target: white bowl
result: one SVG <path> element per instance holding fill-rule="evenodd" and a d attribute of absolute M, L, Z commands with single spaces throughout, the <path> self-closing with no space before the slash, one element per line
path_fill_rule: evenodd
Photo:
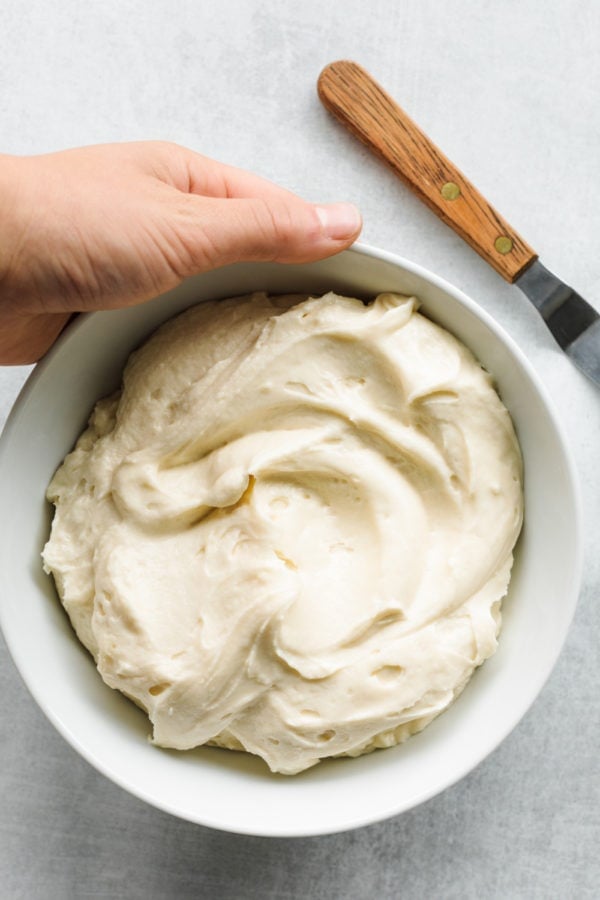
<path fill-rule="evenodd" d="M 175 290 L 143 306 L 82 316 L 75 321 L 31 375 L 11 414 L 0 442 L 0 620 L 13 658 L 32 694 L 57 729 L 89 762 L 115 782 L 151 804 L 190 821 L 230 831 L 269 836 L 295 836 L 328 833 L 356 827 L 405 811 L 443 790 L 474 768 L 515 726 L 538 694 L 557 659 L 573 614 L 579 586 L 582 547 L 578 488 L 571 456 L 546 392 L 521 351 L 492 319 L 460 291 L 420 267 L 387 253 L 361 245 L 334 258 L 311 265 L 239 264 L 193 278 Z M 50 509 L 43 497 L 51 476 L 80 433 L 96 400 L 118 386 L 125 359 L 160 323 L 198 300 L 235 295 L 259 289 L 275 292 L 323 292 L 329 289 L 365 297 L 388 290 L 418 295 L 427 314 L 463 340 L 494 375 L 517 430 L 525 461 L 525 520 L 508 597 L 504 603 L 504 625 L 497 653 L 479 670 L 455 704 L 424 731 L 400 746 L 355 759 L 330 760 L 296 777 L 271 775 L 262 761 L 245 754 L 207 748 L 182 753 L 158 749 L 148 742 L 149 726 L 145 715 L 126 699 L 103 684 L 90 657 L 77 640 L 49 580 L 41 569 L 40 553 L 49 531 Z"/>

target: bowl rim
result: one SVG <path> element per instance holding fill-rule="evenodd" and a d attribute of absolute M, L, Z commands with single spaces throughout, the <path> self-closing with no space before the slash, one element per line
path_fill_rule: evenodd
<path fill-rule="evenodd" d="M 568 613 L 562 638 L 537 672 L 537 677 L 528 689 L 526 702 L 502 729 L 498 730 L 482 756 L 473 763 L 471 757 L 444 780 L 442 786 L 436 783 L 410 802 L 394 801 L 376 813 L 359 814 L 345 818 L 344 823 L 336 826 L 315 824 L 311 827 L 257 829 L 229 826 L 208 816 L 193 817 L 180 811 L 175 805 L 157 799 L 137 785 L 133 785 L 84 745 L 47 703 L 38 690 L 36 681 L 20 662 L 21 654 L 11 632 L 2 598 L 8 588 L 6 569 L 0 563 L 0 627 L 15 668 L 37 704 L 62 737 L 91 765 L 111 781 L 150 805 L 179 818 L 225 832 L 268 837 L 303 837 L 337 833 L 372 824 L 407 811 L 441 793 L 471 772 L 505 740 L 534 703 L 549 677 L 563 648 L 575 611 L 581 586 L 584 557 L 582 499 L 581 489 L 573 454 L 553 401 L 540 377 L 518 344 L 488 312 L 455 285 L 421 265 L 396 254 L 362 242 L 357 242 L 343 252 L 386 262 L 426 281 L 451 296 L 483 323 L 519 362 L 543 403 L 557 437 L 565 469 L 565 479 L 570 490 L 574 514 L 573 522 L 575 551 L 570 588 L 564 598 Z M 8 446 L 27 398 L 33 392 L 48 366 L 64 345 L 97 312 L 86 312 L 77 316 L 60 335 L 46 355 L 36 364 L 17 396 L 0 435 L 0 472 L 3 467 Z M 0 519 L 7 523 L 7 512 L 2 505 Z"/>

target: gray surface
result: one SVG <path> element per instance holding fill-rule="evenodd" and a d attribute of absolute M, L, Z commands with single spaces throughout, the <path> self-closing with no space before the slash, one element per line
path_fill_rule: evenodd
<path fill-rule="evenodd" d="M 344 898 L 576 898 L 598 896 L 600 876 L 597 848 L 599 826 L 598 687 L 600 481 L 597 470 L 600 436 L 600 394 L 557 351 L 536 313 L 401 187 L 385 169 L 329 119 L 317 102 L 314 83 L 323 64 L 338 58 L 355 58 L 374 73 L 539 252 L 544 262 L 598 307 L 600 303 L 600 104 L 599 5 L 591 0 L 476 2 L 468 0 L 370 0 L 302 0 L 221 0 L 213 4 L 189 0 L 107 0 L 82 4 L 75 0 L 34 0 L 3 5 L 0 35 L 0 151 L 24 154 L 101 141 L 166 137 L 265 175 L 315 200 L 354 199 L 365 217 L 364 240 L 414 259 L 449 279 L 483 304 L 524 348 L 552 394 L 571 439 L 583 483 L 587 544 L 583 593 L 565 649 L 546 688 L 525 719 L 493 755 L 455 787 L 406 815 L 356 832 L 316 839 L 272 840 L 226 835 L 179 821 L 132 798 L 91 769 L 54 731 L 26 692 L 2 645 L 0 649 L 0 895 L 4 898 Z M 0 413 L 9 411 L 26 370 L 0 370 Z"/>

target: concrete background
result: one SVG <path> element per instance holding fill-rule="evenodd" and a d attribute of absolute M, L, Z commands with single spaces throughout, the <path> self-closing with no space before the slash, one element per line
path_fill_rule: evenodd
<path fill-rule="evenodd" d="M 583 588 L 573 626 L 556 669 L 533 709 L 496 752 L 460 783 L 422 806 L 392 820 L 349 833 L 312 839 L 274 840 L 227 835 L 179 821 L 131 797 L 99 775 L 58 736 L 25 690 L 3 644 L 0 648 L 0 895 L 4 898 L 340 898 L 579 898 L 599 896 L 598 684 L 600 483 L 597 472 L 600 440 L 600 393 L 563 358 L 532 308 L 418 202 L 319 106 L 314 86 L 321 67 L 337 58 L 352 58 L 366 66 L 530 242 L 546 264 L 600 308 L 600 5 L 592 0 L 419 1 L 221 0 L 214 4 L 192 0 L 29 0 L 4 0 L 0 32 L 0 152 L 26 154 L 97 142 L 150 138 L 168 138 L 266 176 L 314 200 L 354 200 L 365 214 L 363 240 L 409 257 L 449 279 L 481 303 L 518 341 L 550 390 L 570 438 L 583 484 L 587 545 Z M 0 369 L 0 425 L 29 370 Z"/>

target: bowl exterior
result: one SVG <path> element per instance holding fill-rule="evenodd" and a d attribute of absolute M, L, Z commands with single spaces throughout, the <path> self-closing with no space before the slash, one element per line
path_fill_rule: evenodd
<path fill-rule="evenodd" d="M 521 351 L 489 316 L 457 289 L 418 266 L 384 251 L 358 245 L 338 256 L 310 265 L 238 264 L 192 278 L 173 291 L 141 307 L 79 316 L 31 375 L 11 413 L 0 442 L 0 620 L 12 658 L 35 699 L 59 731 L 92 765 L 133 794 L 160 808 L 188 820 L 224 830 L 266 836 L 296 836 L 329 833 L 367 824 L 407 810 L 441 791 L 469 772 L 513 729 L 542 688 L 562 647 L 576 604 L 582 565 L 581 513 L 578 487 L 571 455 L 546 391 Z M 418 295 L 424 312 L 463 340 L 492 373 L 517 430 L 525 462 L 525 521 L 508 596 L 504 603 L 504 625 L 498 651 L 476 674 L 457 702 L 428 728 L 402 746 L 355 759 L 327 761 L 295 778 L 269 775 L 261 761 L 247 755 L 206 748 L 182 754 L 150 746 L 146 716 L 101 682 L 90 657 L 78 642 L 42 568 L 40 554 L 48 533 L 51 512 L 43 497 L 50 478 L 79 435 L 96 400 L 118 386 L 125 359 L 159 324 L 195 302 L 256 291 L 321 293 L 330 290 L 366 298 L 387 290 Z"/>

